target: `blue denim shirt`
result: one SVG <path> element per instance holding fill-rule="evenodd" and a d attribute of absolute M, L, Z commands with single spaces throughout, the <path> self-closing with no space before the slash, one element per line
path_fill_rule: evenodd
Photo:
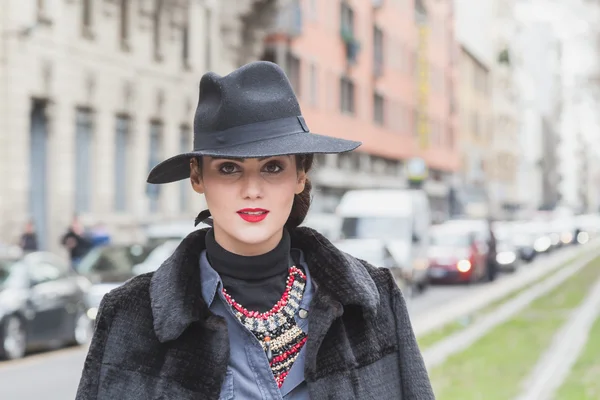
<path fill-rule="evenodd" d="M 202 286 L 202 296 L 211 312 L 224 318 L 227 324 L 230 344 L 230 358 L 226 376 L 222 387 L 220 400 L 241 399 L 255 399 L 272 400 L 276 399 L 297 400 L 306 400 L 310 399 L 304 376 L 305 347 L 302 348 L 281 388 L 278 388 L 265 353 L 258 340 L 234 315 L 224 298 L 221 290 L 223 286 L 220 276 L 210 265 L 205 250 L 200 257 L 200 271 Z M 298 259 L 307 277 L 304 295 L 299 308 L 309 311 L 314 289 L 302 252 L 296 248 L 291 250 L 300 256 L 293 258 Z M 308 319 L 302 319 L 296 313 L 296 322 L 303 331 L 308 334 Z"/>

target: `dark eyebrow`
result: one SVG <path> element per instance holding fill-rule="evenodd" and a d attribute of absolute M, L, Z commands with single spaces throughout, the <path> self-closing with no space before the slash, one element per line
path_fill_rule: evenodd
<path fill-rule="evenodd" d="M 247 159 L 246 158 L 228 157 L 211 157 L 212 160 L 227 160 L 234 161 L 243 162 Z M 265 157 L 261 157 L 257 159 L 260 161 L 263 161 L 267 159 L 276 157 L 278 156 L 269 156 Z"/>

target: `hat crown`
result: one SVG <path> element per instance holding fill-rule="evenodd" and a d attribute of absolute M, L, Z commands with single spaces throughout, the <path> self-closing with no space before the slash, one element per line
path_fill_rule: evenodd
<path fill-rule="evenodd" d="M 227 75 L 222 77 L 210 71 L 201 78 L 199 100 L 194 120 L 194 134 L 196 138 L 200 134 L 226 130 L 233 127 L 283 118 L 301 116 L 301 111 L 298 101 L 291 85 L 283 70 L 276 64 L 265 61 L 258 61 L 247 64 Z"/>

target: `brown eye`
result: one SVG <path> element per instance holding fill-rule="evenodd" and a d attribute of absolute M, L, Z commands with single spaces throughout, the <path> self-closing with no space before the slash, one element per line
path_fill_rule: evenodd
<path fill-rule="evenodd" d="M 264 168 L 265 172 L 269 173 L 270 174 L 275 174 L 280 173 L 283 169 L 281 165 L 279 163 L 275 162 L 271 162 L 271 163 L 266 164 Z"/>
<path fill-rule="evenodd" d="M 223 163 L 219 168 L 219 172 L 222 174 L 227 175 L 232 174 L 238 172 L 238 167 L 236 164 L 232 163 Z"/>

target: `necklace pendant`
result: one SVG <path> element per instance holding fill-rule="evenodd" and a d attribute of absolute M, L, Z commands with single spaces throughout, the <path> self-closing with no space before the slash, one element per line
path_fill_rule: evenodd
<path fill-rule="evenodd" d="M 268 359 L 269 363 L 271 363 L 273 359 L 273 356 L 271 348 L 271 339 L 269 335 L 265 336 L 264 340 L 266 348 L 265 352 Z"/>

